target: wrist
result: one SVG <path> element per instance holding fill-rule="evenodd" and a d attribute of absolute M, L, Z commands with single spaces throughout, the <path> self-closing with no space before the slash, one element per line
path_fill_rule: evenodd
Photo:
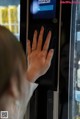
<path fill-rule="evenodd" d="M 36 71 L 28 69 L 26 73 L 27 80 L 31 82 L 35 82 L 37 80 L 38 76 L 35 72 Z"/>

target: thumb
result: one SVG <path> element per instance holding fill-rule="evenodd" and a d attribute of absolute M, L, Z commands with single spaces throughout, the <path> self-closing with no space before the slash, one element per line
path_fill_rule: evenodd
<path fill-rule="evenodd" d="M 48 54 L 47 56 L 46 63 L 46 64 L 50 66 L 52 58 L 54 53 L 54 49 L 51 49 Z"/>

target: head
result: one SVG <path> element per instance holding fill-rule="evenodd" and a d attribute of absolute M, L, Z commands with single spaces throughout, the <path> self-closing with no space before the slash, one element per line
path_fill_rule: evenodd
<path fill-rule="evenodd" d="M 11 94 L 17 95 L 15 94 L 16 90 L 15 92 L 16 87 L 14 86 L 16 84 L 12 83 L 15 81 L 18 88 L 20 91 L 20 86 L 19 86 L 21 75 L 21 73 L 24 73 L 26 69 L 26 59 L 25 54 L 21 45 L 20 42 L 18 42 L 17 38 L 8 30 L 5 28 L 1 26 L 0 27 L 0 97 L 4 94 L 9 91 L 13 93 Z M 15 89 L 13 88 L 15 87 Z"/>

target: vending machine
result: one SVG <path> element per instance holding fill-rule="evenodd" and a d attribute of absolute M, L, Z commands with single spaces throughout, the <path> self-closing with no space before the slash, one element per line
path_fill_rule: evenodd
<path fill-rule="evenodd" d="M 80 0 L 78 0 L 75 2 L 76 3 L 72 5 L 71 14 L 71 27 L 70 31 L 71 35 L 70 40 L 70 56 L 69 71 L 69 92 L 68 90 L 69 95 L 68 98 L 69 96 L 68 101 L 69 101 L 68 106 L 68 119 L 80 119 Z M 74 0 L 73 1 L 74 3 Z"/>

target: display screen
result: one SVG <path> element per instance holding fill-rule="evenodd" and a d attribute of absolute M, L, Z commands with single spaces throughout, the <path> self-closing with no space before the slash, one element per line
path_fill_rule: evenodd
<path fill-rule="evenodd" d="M 55 17 L 56 11 L 56 0 L 32 0 L 32 2 L 30 4 L 30 13 L 34 19 L 50 19 Z"/>

